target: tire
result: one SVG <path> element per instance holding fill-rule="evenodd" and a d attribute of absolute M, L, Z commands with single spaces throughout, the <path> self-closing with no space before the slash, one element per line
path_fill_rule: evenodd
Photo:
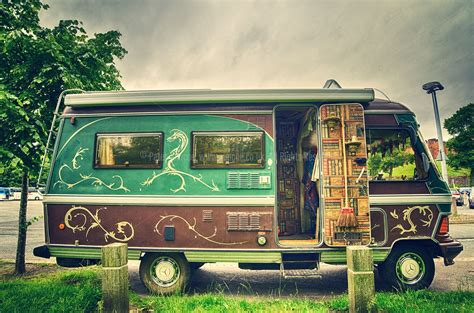
<path fill-rule="evenodd" d="M 424 249 L 408 246 L 393 249 L 387 259 L 378 267 L 379 275 L 388 287 L 398 290 L 417 290 L 429 287 L 433 280 L 435 271 L 435 267 L 433 259 Z"/>
<path fill-rule="evenodd" d="M 141 261 L 139 270 L 141 281 L 151 293 L 162 295 L 170 295 L 182 292 L 184 291 L 190 279 L 191 268 L 188 262 L 182 254 L 174 253 L 147 253 Z"/>
<path fill-rule="evenodd" d="M 194 263 L 189 263 L 190 265 L 190 267 L 193 271 L 198 269 L 202 267 L 205 263 L 199 262 L 192 262 Z"/>

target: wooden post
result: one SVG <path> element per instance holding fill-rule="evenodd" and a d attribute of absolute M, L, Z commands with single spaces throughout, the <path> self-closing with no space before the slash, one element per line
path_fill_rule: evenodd
<path fill-rule="evenodd" d="M 455 217 L 458 213 L 457 210 L 457 206 L 455 197 L 452 197 L 452 201 L 451 208 L 452 213 Z"/>
<path fill-rule="evenodd" d="M 102 268 L 103 266 L 102 287 L 103 311 L 107 313 L 110 312 L 115 312 L 119 313 L 124 312 L 129 312 L 128 278 L 128 261 L 127 256 L 128 246 L 124 243 L 113 243 L 106 246 L 102 247 Z"/>
<path fill-rule="evenodd" d="M 350 312 L 365 312 L 369 311 L 369 304 L 374 300 L 375 296 L 372 250 L 364 246 L 348 246 L 346 250 L 347 252 L 348 280 L 348 284 L 349 306 Z"/>

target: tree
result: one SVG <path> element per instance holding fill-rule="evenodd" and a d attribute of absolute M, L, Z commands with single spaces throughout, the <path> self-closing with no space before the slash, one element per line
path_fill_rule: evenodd
<path fill-rule="evenodd" d="M 398 149 L 393 149 L 392 153 L 387 153 L 382 157 L 382 153 L 378 152 L 370 156 L 368 161 L 369 173 L 371 177 L 375 177 L 381 172 L 388 173 L 388 178 L 390 181 L 393 177 L 393 169 L 402 166 L 414 163 L 414 157 L 413 153 Z"/>
<path fill-rule="evenodd" d="M 20 169 L 22 173 L 22 198 L 20 202 L 18 243 L 15 272 L 22 274 L 25 270 L 24 251 L 25 247 L 27 223 L 26 219 L 28 179 L 37 176 L 47 137 L 47 130 L 51 124 L 56 101 L 62 90 L 76 88 L 87 90 L 105 90 L 122 89 L 119 72 L 115 65 L 115 60 L 123 58 L 127 52 L 120 44 L 120 33 L 115 30 L 88 36 L 81 22 L 73 20 L 62 20 L 55 28 L 46 28 L 39 24 L 39 12 L 49 8 L 39 0 L 17 0 L 15 1 L 1 1 L 0 6 L 0 122 L 0 172 L 11 172 Z"/>
<path fill-rule="evenodd" d="M 474 187 L 474 103 L 470 103 L 456 111 L 454 115 L 445 120 L 444 126 L 453 137 L 447 141 L 448 155 L 448 164 L 456 169 L 463 168 L 469 169 L 470 173 L 470 185 Z"/>

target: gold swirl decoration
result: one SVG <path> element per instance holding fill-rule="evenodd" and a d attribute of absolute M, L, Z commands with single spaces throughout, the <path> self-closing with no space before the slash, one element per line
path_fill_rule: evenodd
<path fill-rule="evenodd" d="M 408 222 L 410 228 L 405 228 L 401 223 L 393 227 L 391 231 L 398 229 L 400 230 L 400 235 L 407 233 L 411 233 L 416 234 L 417 230 L 417 226 L 413 222 L 411 218 L 412 213 L 417 210 L 424 217 L 420 219 L 423 227 L 430 227 L 433 220 L 433 213 L 429 206 L 414 206 L 403 210 L 403 220 Z M 398 220 L 400 218 L 394 209 L 390 214 L 393 218 Z"/>
<path fill-rule="evenodd" d="M 164 236 L 160 231 L 160 225 L 167 220 L 170 222 L 172 222 L 177 219 L 182 221 L 186 224 L 188 229 L 195 234 L 195 238 L 199 237 L 209 242 L 220 245 L 240 245 L 248 242 L 249 241 L 235 242 L 222 242 L 211 239 L 216 236 L 217 232 L 217 227 L 214 227 L 214 231 L 211 235 L 206 236 L 202 234 L 196 230 L 196 218 L 193 218 L 193 222 L 192 224 L 184 218 L 178 215 L 165 215 L 167 216 L 162 216 L 155 226 L 154 231 L 159 234 L 157 235 Z"/>
<path fill-rule="evenodd" d="M 97 177 L 91 175 L 93 174 L 88 174 L 78 173 L 80 179 L 73 182 L 65 180 L 63 176 L 64 175 L 63 171 L 69 171 L 70 173 L 74 173 L 78 171 L 81 167 L 78 162 L 83 160 L 84 156 L 83 157 L 84 152 L 88 151 L 90 149 L 80 147 L 73 158 L 70 165 L 64 163 L 60 168 L 58 172 L 58 176 L 59 180 L 54 183 L 53 188 L 57 185 L 65 185 L 67 189 L 71 189 L 80 184 L 86 181 L 91 181 L 91 186 L 103 186 L 108 189 L 113 191 L 122 190 L 126 192 L 131 191 L 126 187 L 124 186 L 124 182 L 121 176 L 117 175 L 113 175 L 112 179 L 116 181 L 114 182 L 107 183 Z"/>
<path fill-rule="evenodd" d="M 109 231 L 101 224 L 101 220 L 99 216 L 99 211 L 108 209 L 106 207 L 100 208 L 96 210 L 95 215 L 87 208 L 80 206 L 74 206 L 66 212 L 64 220 L 65 226 L 72 230 L 73 233 L 86 231 L 86 238 L 91 230 L 97 228 L 101 230 L 104 234 L 105 242 L 108 242 L 109 237 L 120 242 L 126 242 L 134 237 L 134 229 L 132 223 L 125 221 L 121 221 L 115 224 L 116 226 L 115 231 Z"/>
<path fill-rule="evenodd" d="M 162 172 L 159 173 L 153 172 L 153 174 L 140 184 L 143 186 L 148 186 L 152 184 L 155 180 L 162 176 L 171 175 L 180 178 L 180 184 L 178 188 L 174 189 L 169 189 L 173 192 L 176 193 L 180 191 L 186 191 L 186 182 L 185 177 L 191 178 L 195 182 L 199 183 L 208 188 L 212 191 L 216 192 L 220 191 L 217 185 L 211 179 L 211 183 L 206 183 L 203 179 L 202 175 L 198 175 L 198 176 L 176 169 L 174 163 L 175 160 L 180 159 L 188 144 L 188 138 L 184 132 L 178 129 L 173 129 L 171 136 L 167 138 L 168 142 L 178 141 L 178 146 L 172 150 L 165 160 L 166 165 Z"/>

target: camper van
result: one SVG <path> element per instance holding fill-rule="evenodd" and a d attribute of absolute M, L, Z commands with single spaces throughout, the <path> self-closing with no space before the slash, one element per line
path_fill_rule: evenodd
<path fill-rule="evenodd" d="M 370 247 L 380 276 L 389 285 L 397 288 L 416 289 L 428 287 L 435 276 L 434 258 L 443 258 L 446 266 L 451 264 L 464 247 L 449 235 L 450 190 L 440 176 L 419 129 L 414 113 L 404 105 L 387 100 L 374 99 L 374 89 L 321 88 L 284 90 L 191 90 L 82 92 L 64 95 L 64 111 L 52 125 L 59 130 L 51 158 L 51 166 L 44 197 L 45 245 L 34 249 L 35 256 L 56 258 L 58 264 L 68 266 L 96 263 L 101 257 L 101 246 L 116 242 L 128 244 L 128 259 L 140 261 L 140 276 L 145 286 L 153 293 L 168 294 L 185 288 L 193 271 L 206 263 L 233 262 L 243 269 L 278 270 L 287 278 L 296 270 L 316 271 L 321 263 L 345 264 L 347 245 L 362 245 Z"/>

